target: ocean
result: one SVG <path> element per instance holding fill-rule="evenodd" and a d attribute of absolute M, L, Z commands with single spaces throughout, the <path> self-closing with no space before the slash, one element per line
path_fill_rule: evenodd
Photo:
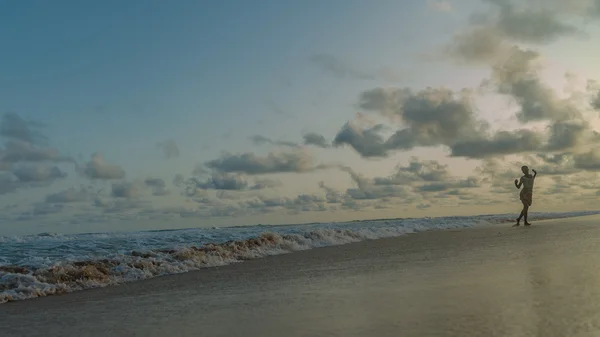
<path fill-rule="evenodd" d="M 422 231 L 452 229 L 482 226 L 514 221 L 514 214 L 396 219 L 293 225 L 265 225 L 106 233 L 91 233 L 68 235 L 55 233 L 21 236 L 0 236 L 0 303 L 132 282 L 159 276 L 242 262 L 246 260 L 316 248 L 382 238 L 394 237 Z M 538 220 L 600 214 L 600 210 L 557 213 L 532 213 L 531 218 Z"/>

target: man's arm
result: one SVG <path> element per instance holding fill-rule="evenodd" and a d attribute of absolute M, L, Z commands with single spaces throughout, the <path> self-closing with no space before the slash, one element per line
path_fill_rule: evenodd
<path fill-rule="evenodd" d="M 534 169 L 532 169 L 532 172 L 534 172 L 533 178 L 535 178 L 537 175 L 537 171 Z"/>
<path fill-rule="evenodd" d="M 521 187 L 522 183 L 522 178 L 519 180 L 515 179 L 514 183 L 515 183 L 516 188 L 520 189 L 519 188 Z"/>

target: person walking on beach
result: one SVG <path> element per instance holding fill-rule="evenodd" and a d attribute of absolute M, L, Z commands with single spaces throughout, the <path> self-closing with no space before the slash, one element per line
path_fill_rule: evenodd
<path fill-rule="evenodd" d="M 520 221 L 524 216 L 524 225 L 527 226 L 532 225 L 527 221 L 528 215 L 528 210 L 532 203 L 532 195 L 534 182 L 537 175 L 536 170 L 532 169 L 534 174 L 532 176 L 529 172 L 529 168 L 526 166 L 522 166 L 521 169 L 524 175 L 518 181 L 516 178 L 514 182 L 517 189 L 523 187 L 520 193 L 520 199 L 523 205 L 523 208 L 519 216 L 516 220 L 516 224 L 512 227 L 516 227 L 520 225 Z"/>

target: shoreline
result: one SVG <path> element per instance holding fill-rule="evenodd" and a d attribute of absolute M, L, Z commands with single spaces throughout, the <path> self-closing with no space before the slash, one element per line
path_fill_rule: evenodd
<path fill-rule="evenodd" d="M 399 332 L 408 337 L 435 335 L 453 336 L 486 335 L 528 336 L 534 335 L 557 336 L 576 335 L 569 329 L 591 318 L 600 299 L 600 291 L 589 294 L 590 285 L 600 285 L 600 274 L 594 270 L 600 259 L 595 253 L 600 234 L 600 215 L 536 221 L 530 228 L 515 228 L 502 224 L 473 228 L 437 230 L 277 255 L 224 266 L 153 278 L 124 284 L 14 302 L 0 305 L 0 325 L 6 335 L 12 337 L 127 336 L 162 337 L 169 335 L 188 337 L 201 335 L 214 336 L 277 337 L 285 330 L 289 336 L 397 336 Z M 523 331 L 514 333 L 515 327 Z"/>
<path fill-rule="evenodd" d="M 253 268 L 255 264 L 268 263 L 263 261 L 268 261 L 292 255 L 296 258 L 301 258 L 305 255 L 318 255 L 322 252 L 327 252 L 330 250 L 342 249 L 346 250 L 355 247 L 362 247 L 372 245 L 377 245 L 377 242 L 397 241 L 400 244 L 408 240 L 413 240 L 418 237 L 421 240 L 428 240 L 430 236 L 436 236 L 440 233 L 459 233 L 467 231 L 493 231 L 504 228 L 511 228 L 515 230 L 523 229 L 527 230 L 534 227 L 537 223 L 550 224 L 554 222 L 559 222 L 582 219 L 587 219 L 596 217 L 600 220 L 600 215 L 595 214 L 591 215 L 585 215 L 562 218 L 545 219 L 532 221 L 532 227 L 526 227 L 522 226 L 515 228 L 510 225 L 512 222 L 508 221 L 500 223 L 490 224 L 479 226 L 456 228 L 434 228 L 423 231 L 408 233 L 397 236 L 377 238 L 375 239 L 365 239 L 360 241 L 293 251 L 253 258 L 216 266 L 210 266 L 178 273 L 164 274 L 138 280 L 128 281 L 121 283 L 60 293 L 41 296 L 26 299 L 10 300 L 4 303 L 0 303 L 0 309 L 4 306 L 11 306 L 19 303 L 45 300 L 50 298 L 71 297 L 74 299 L 80 294 L 81 298 L 86 298 L 89 293 L 98 292 L 104 297 L 104 292 L 111 293 L 120 292 L 117 288 L 126 287 L 130 287 L 135 288 L 136 284 L 142 286 L 146 284 L 153 286 L 153 280 L 158 285 L 162 284 L 164 278 L 179 277 L 185 277 L 186 274 L 203 274 L 208 273 L 209 277 L 214 273 L 228 272 L 230 269 L 235 272 L 243 272 L 244 268 Z"/>

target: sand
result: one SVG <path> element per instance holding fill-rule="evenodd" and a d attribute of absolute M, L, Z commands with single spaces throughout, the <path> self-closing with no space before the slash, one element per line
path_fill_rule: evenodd
<path fill-rule="evenodd" d="M 511 228 L 509 224 L 474 229 L 435 231 L 282 255 L 188 273 L 157 278 L 129 284 L 0 305 L 0 336 L 242 336 L 246 337 L 291 336 L 366 336 L 370 337 L 401 336 L 512 336 L 569 337 L 600 336 L 600 237 L 599 216 L 535 222 L 531 228 Z"/>

